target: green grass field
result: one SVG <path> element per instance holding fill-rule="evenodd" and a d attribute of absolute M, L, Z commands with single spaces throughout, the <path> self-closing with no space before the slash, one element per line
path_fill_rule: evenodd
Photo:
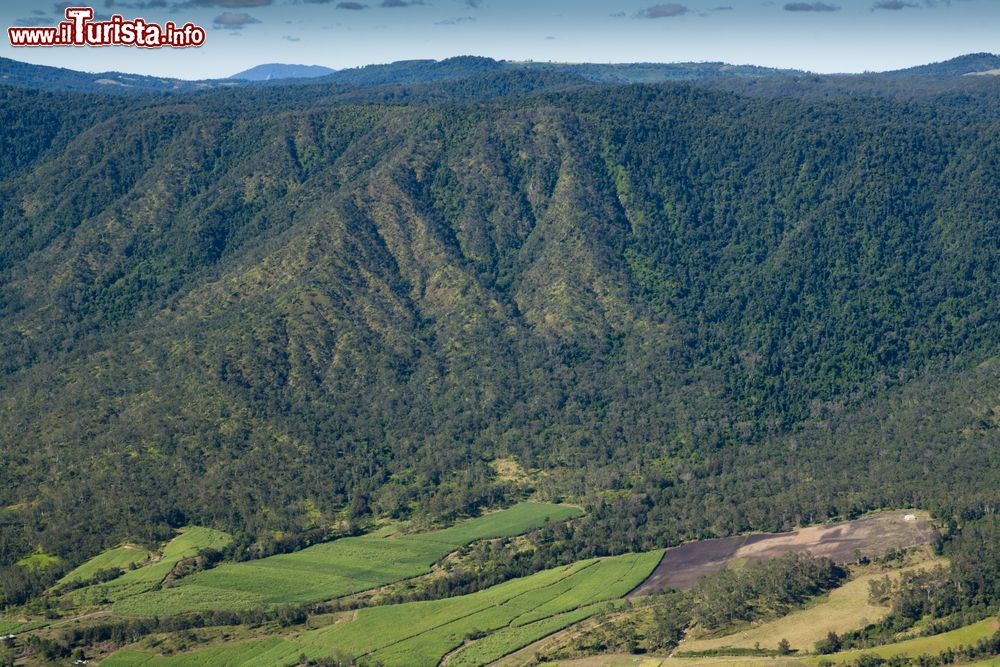
<path fill-rule="evenodd" d="M 863 654 L 871 654 L 886 658 L 901 655 L 913 657 L 925 654 L 936 654 L 945 649 L 971 645 L 994 634 L 1000 628 L 1000 624 L 995 617 L 951 631 L 933 636 L 916 638 L 892 644 L 867 649 L 846 651 L 823 657 L 838 663 L 851 663 Z M 818 664 L 821 658 L 817 657 L 806 660 L 811 664 Z"/>
<path fill-rule="evenodd" d="M 607 608 L 607 603 L 596 603 L 527 624 L 503 628 L 463 647 L 454 653 L 447 664 L 462 667 L 488 664 L 499 659 L 508 654 L 578 622 L 586 619 Z"/>
<path fill-rule="evenodd" d="M 149 591 L 161 582 L 167 576 L 178 561 L 196 555 L 199 550 L 209 548 L 222 549 L 231 541 L 231 536 L 223 532 L 203 527 L 188 527 L 181 530 L 179 535 L 166 544 L 160 559 L 131 571 L 112 581 L 80 589 L 67 594 L 68 598 L 75 600 L 77 604 L 96 603 L 104 600 L 117 601 Z"/>
<path fill-rule="evenodd" d="M 29 621 L 0 620 L 0 635 L 12 634 L 16 634 L 38 628 L 47 624 L 47 621 L 39 621 L 35 620 Z"/>
<path fill-rule="evenodd" d="M 121 651 L 101 663 L 109 667 L 145 665 L 179 667 L 202 665 L 268 666 L 294 664 L 301 654 L 313 658 L 328 656 L 340 651 L 390 666 L 437 665 L 444 656 L 454 651 L 448 664 L 465 665 L 484 664 L 516 650 L 552 632 L 597 613 L 607 601 L 619 599 L 644 579 L 658 564 L 663 552 L 657 551 L 580 562 L 500 584 L 480 592 L 459 597 L 362 609 L 329 626 L 285 637 L 227 645 L 167 658 L 134 651 Z"/>
<path fill-rule="evenodd" d="M 393 535 L 384 530 L 369 535 L 341 539 L 313 546 L 300 551 L 243 563 L 227 563 L 182 579 L 174 588 L 148 592 L 118 601 L 113 607 L 113 613 L 130 616 L 166 615 L 192 611 L 218 609 L 248 609 L 259 605 L 316 602 L 351 594 L 426 573 L 434 563 L 449 553 L 475 540 L 518 535 L 550 521 L 560 521 L 582 515 L 576 507 L 538 503 L 523 503 L 509 509 L 479 517 L 442 530 L 410 535 Z"/>
<path fill-rule="evenodd" d="M 57 565 L 62 562 L 58 556 L 42 553 L 34 553 L 18 561 L 16 564 L 27 569 L 37 571 L 44 570 Z"/>
<path fill-rule="evenodd" d="M 133 564 L 142 562 L 151 557 L 150 552 L 139 547 L 127 545 L 105 551 L 72 570 L 57 582 L 57 587 L 75 581 L 84 581 L 94 577 L 96 573 L 103 570 L 116 569 L 125 570 Z"/>
<path fill-rule="evenodd" d="M 579 516 L 583 513 L 574 507 L 541 503 L 522 503 L 509 509 L 475 518 L 445 529 L 410 535 L 394 535 L 387 529 L 359 537 L 349 537 L 313 546 L 303 550 L 242 563 L 225 563 L 213 569 L 184 578 L 174 588 L 150 592 L 116 602 L 113 613 L 129 616 L 161 615 L 212 609 L 249 609 L 259 605 L 316 602 L 359 592 L 426 573 L 434 563 L 453 551 L 476 540 L 518 535 L 551 521 L 561 521 Z"/>

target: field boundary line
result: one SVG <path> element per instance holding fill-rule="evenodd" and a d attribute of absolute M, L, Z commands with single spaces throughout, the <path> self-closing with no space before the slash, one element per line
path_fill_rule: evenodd
<path fill-rule="evenodd" d="M 387 649 L 431 631 L 437 630 L 459 621 L 464 620 L 488 610 L 500 607 L 518 598 L 533 592 L 554 586 L 579 573 L 586 570 L 600 562 L 600 560 L 596 560 L 580 568 L 561 577 L 555 581 L 540 587 L 524 591 L 502 601 L 493 603 L 480 608 L 470 614 L 449 620 L 375 649 L 363 653 L 358 657 L 366 657 L 383 650 Z"/>
<path fill-rule="evenodd" d="M 515 622 L 527 614 L 532 612 L 528 611 L 523 613 L 509 623 L 507 627 L 524 627 L 538 621 L 544 620 L 563 613 L 567 613 L 594 604 L 602 602 L 593 598 L 601 593 L 594 593 L 590 597 L 576 605 L 561 612 L 530 621 L 519 626 L 514 626 Z M 642 555 L 637 553 L 626 571 L 612 582 L 612 584 L 623 580 L 633 571 L 637 564 L 638 557 Z M 552 599 L 555 600 L 571 591 L 567 591 Z M 618 598 L 609 598 L 612 599 L 626 599 L 627 593 Z M 655 571 L 655 566 L 651 572 Z"/>
<path fill-rule="evenodd" d="M 532 625 L 556 618 L 589 607 L 596 607 L 604 603 L 626 600 L 625 596 L 600 600 L 593 599 L 600 593 L 595 593 L 585 600 L 569 608 L 541 617 L 520 625 L 515 625 L 516 621 L 532 611 L 526 611 L 513 619 L 505 626 L 500 627 L 497 631 L 516 628 L 526 628 Z M 553 630 L 545 635 L 511 651 L 489 664 L 494 664 L 500 660 L 521 650 L 530 645 L 541 641 L 588 619 L 593 615 Z M 461 651 L 475 644 L 478 639 L 472 642 L 464 643 L 445 654 L 439 662 L 439 666 L 445 665 L 448 660 Z M 637 553 L 630 564 L 628 569 L 617 578 L 615 582 L 623 581 L 633 570 L 636 566 L 641 553 Z M 555 600 L 569 592 L 567 591 L 549 601 Z M 646 608 L 653 605 L 648 604 L 634 608 Z M 599 559 L 595 564 L 601 562 L 606 559 Z M 599 613 L 598 609 L 594 614 Z"/>
<path fill-rule="evenodd" d="M 550 639 L 561 633 L 566 633 L 571 631 L 578 626 L 593 620 L 597 614 L 593 615 L 554 631 L 527 644 L 489 663 L 484 667 L 498 667 L 507 659 L 517 654 L 528 650 L 535 645 Z M 634 605 L 631 609 L 623 610 L 618 610 L 609 616 L 607 620 L 597 623 L 592 629 L 596 629 L 604 626 L 630 613 L 656 607 L 656 603 L 647 602 L 640 605 Z M 564 646 L 566 642 L 561 642 L 556 646 Z M 596 602 L 591 605 L 598 605 L 602 603 Z M 623 600 L 626 598 L 618 598 Z"/>
<path fill-rule="evenodd" d="M 560 628 L 555 629 L 543 636 L 529 642 L 513 650 L 488 664 L 494 664 L 534 643 L 541 641 L 550 637 L 557 633 L 567 629 L 578 623 L 582 623 L 600 612 L 596 610 L 593 615 L 568 624 Z M 506 626 L 500 630 L 516 628 L 527 628 L 537 623 L 540 623 L 563 616 L 590 606 L 597 607 L 603 603 L 599 601 L 597 602 L 592 602 L 586 605 L 567 610 L 545 617 L 536 620 L 521 626 Z M 466 649 L 474 646 L 476 642 L 480 641 L 486 637 L 461 644 L 444 655 L 438 665 L 442 667 L 452 658 Z"/>
<path fill-rule="evenodd" d="M 634 587 L 623 595 L 622 598 L 627 598 L 644 585 L 656 572 L 662 564 L 664 559 L 665 559 L 669 548 L 663 548 L 661 554 L 660 558 L 647 576 Z"/>

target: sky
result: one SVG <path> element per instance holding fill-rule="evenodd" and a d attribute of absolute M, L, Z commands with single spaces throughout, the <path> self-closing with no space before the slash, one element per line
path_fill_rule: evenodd
<path fill-rule="evenodd" d="M 690 0 L 660 3 L 638 0 L 93 0 L 95 13 L 181 24 L 189 21 L 206 28 L 208 35 L 202 48 L 141 50 L 133 47 L 70 47 L 14 49 L 4 33 L 0 42 L 0 56 L 35 63 L 89 71 L 119 71 L 189 79 L 225 77 L 261 63 L 315 64 L 339 69 L 400 60 L 475 55 L 500 59 L 572 62 L 653 62 L 714 61 L 802 69 L 823 73 L 879 71 L 943 60 L 970 52 L 1000 52 L 1000 0 L 835 0 L 788 2 L 784 0 Z M 56 25 L 67 3 L 1 0 L 0 21 L 4 28 L 14 25 Z"/>

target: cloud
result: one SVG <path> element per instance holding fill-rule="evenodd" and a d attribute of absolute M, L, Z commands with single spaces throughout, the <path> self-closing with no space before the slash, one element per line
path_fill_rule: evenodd
<path fill-rule="evenodd" d="M 435 25 L 446 26 L 458 25 L 460 24 L 474 22 L 477 20 L 476 17 L 468 16 L 458 17 L 435 22 Z"/>
<path fill-rule="evenodd" d="M 184 2 L 172 5 L 172 9 L 199 7 L 205 8 L 216 7 L 226 9 L 233 9 L 259 7 L 268 6 L 273 4 L 273 0 L 188 0 Z"/>
<path fill-rule="evenodd" d="M 474 9 L 478 9 L 482 7 L 482 0 L 465 0 L 465 6 Z"/>
<path fill-rule="evenodd" d="M 920 6 L 918 4 L 901 0 L 882 0 L 873 4 L 872 10 L 892 10 L 896 11 L 911 8 L 916 8 Z"/>
<path fill-rule="evenodd" d="M 426 4 L 423 0 L 382 0 L 379 6 L 386 8 L 400 8 Z"/>
<path fill-rule="evenodd" d="M 684 5 L 677 3 L 665 3 L 651 6 L 636 13 L 635 18 L 655 19 L 660 18 L 667 18 L 679 16 L 689 13 L 691 10 Z"/>
<path fill-rule="evenodd" d="M 52 19 L 44 18 L 37 16 L 15 19 L 11 23 L 12 26 L 25 27 L 31 27 L 52 26 Z"/>
<path fill-rule="evenodd" d="M 842 7 L 824 2 L 792 2 L 784 4 L 784 10 L 792 12 L 828 12 L 839 11 Z"/>
<path fill-rule="evenodd" d="M 260 23 L 258 19 L 244 13 L 225 12 L 213 19 L 213 23 L 216 28 L 239 30 L 248 25 Z"/>
<path fill-rule="evenodd" d="M 610 14 L 609 13 L 609 17 L 616 18 L 623 18 L 626 16 L 626 12 L 622 11 L 621 11 Z"/>
<path fill-rule="evenodd" d="M 168 4 L 166 0 L 141 0 L 137 2 L 119 2 L 116 0 L 105 0 L 105 7 L 111 9 L 120 8 L 140 10 L 153 9 L 163 9 L 167 8 Z"/>
<path fill-rule="evenodd" d="M 549 35 L 551 36 L 547 36 L 543 39 L 546 41 L 553 41 L 557 39 L 555 38 L 557 37 Z"/>
<path fill-rule="evenodd" d="M 368 5 L 363 3 L 357 2 L 340 2 L 336 5 L 336 9 L 344 10 L 357 11 L 363 10 L 368 8 Z M 307 0 L 307 2 L 317 2 L 317 0 Z"/>
<path fill-rule="evenodd" d="M 293 36 L 286 35 L 281 38 L 289 42 L 300 42 L 302 38 Z"/>

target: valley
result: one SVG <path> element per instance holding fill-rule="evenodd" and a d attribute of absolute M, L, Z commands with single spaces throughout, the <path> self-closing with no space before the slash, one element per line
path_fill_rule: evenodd
<path fill-rule="evenodd" d="M 992 664 L 1000 654 L 1000 84 L 995 54 L 975 53 L 915 68 L 850 76 L 718 63 L 553 63 L 472 57 L 405 60 L 326 72 L 271 66 L 263 72 L 323 73 L 309 79 L 187 81 L 138 76 L 128 85 L 97 84 L 101 75 L 0 59 L 0 665 L 260 665 L 290 667 L 629 665 L 684 667 L 961 667 Z M 636 28 L 710 19 L 671 5 L 618 23 Z M 345 20 L 439 10 L 429 2 L 342 11 Z M 946 2 L 896 8 L 917 18 L 948 9 Z M 267 12 L 319 10 L 310 3 L 264 3 Z"/>
<path fill-rule="evenodd" d="M 729 664 L 726 651 L 756 651 L 784 640 L 805 651 L 829 632 L 846 633 L 884 619 L 890 608 L 869 601 L 869 585 L 886 571 L 897 580 L 902 573 L 929 569 L 943 561 L 928 560 L 929 525 L 925 513 L 912 511 L 877 514 L 850 522 L 803 528 L 793 533 L 696 542 L 666 550 L 577 561 L 453 597 L 399 603 L 355 596 L 398 579 L 417 585 L 423 579 L 443 576 L 439 566 L 463 567 L 455 557 L 480 543 L 503 543 L 548 524 L 577 521 L 583 514 L 571 506 L 524 503 L 446 528 L 422 533 L 391 523 L 368 535 L 336 539 L 289 553 L 244 562 L 208 564 L 182 575 L 177 567 L 186 558 L 225 546 L 231 537 L 201 528 L 186 528 L 157 554 L 143 554 L 125 545 L 102 553 L 70 574 L 61 586 L 117 561 L 125 571 L 118 576 L 61 594 L 59 619 L 0 619 L 9 632 L 81 637 L 130 627 L 127 617 L 152 623 L 127 646 L 99 657 L 102 665 L 287 665 L 303 659 L 346 659 L 388 665 L 446 665 L 524 664 L 521 655 L 552 654 L 602 625 L 601 618 L 626 618 L 655 609 L 661 591 L 697 586 L 720 570 L 737 571 L 804 551 L 861 568 L 849 580 L 805 607 L 731 635 L 683 639 L 666 663 Z M 995 621 L 985 621 L 967 629 L 880 647 L 877 655 L 914 654 L 990 636 Z M 916 561 L 907 565 L 856 565 L 888 553 Z M 861 652 L 834 655 L 849 663 Z M 346 611 L 335 611 L 338 600 L 347 604 Z M 192 629 L 170 631 L 171 624 Z M 718 658 L 689 657 L 714 653 Z M 574 664 L 599 664 L 589 659 Z M 276 613 L 260 615 L 268 607 Z"/>

